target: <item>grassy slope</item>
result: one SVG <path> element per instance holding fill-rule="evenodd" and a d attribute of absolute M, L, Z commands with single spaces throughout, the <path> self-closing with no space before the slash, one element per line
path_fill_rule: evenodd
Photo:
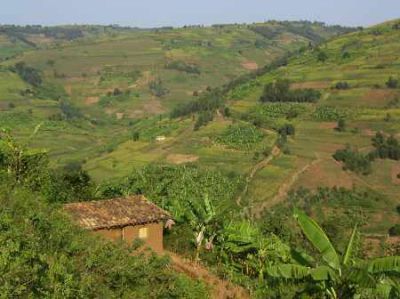
<path fill-rule="evenodd" d="M 239 87 L 229 95 L 233 99 L 231 107 L 236 113 L 247 113 L 247 111 L 262 107 L 257 102 L 264 84 L 278 78 L 287 78 L 293 82 L 293 88 L 307 87 L 321 90 L 324 96 L 316 105 L 308 105 L 300 116 L 293 121 L 296 127 L 296 137 L 289 140 L 290 156 L 283 155 L 275 160 L 275 164 L 288 163 L 285 167 L 267 168 L 257 174 L 254 179 L 255 185 L 248 194 L 250 201 L 263 203 L 274 198 L 277 191 L 276 182 L 281 181 L 288 183 L 295 174 L 297 179 L 291 184 L 292 188 L 303 187 L 314 189 L 324 186 L 341 186 L 346 187 L 359 186 L 371 188 L 385 194 L 390 200 L 390 204 L 382 206 L 377 210 L 371 210 L 369 225 L 365 227 L 366 231 L 384 233 L 393 223 L 399 221 L 394 208 L 399 199 L 400 187 L 398 181 L 393 179 L 393 172 L 399 168 L 399 162 L 376 160 L 373 165 L 373 172 L 369 177 L 343 171 L 341 165 L 335 162 L 331 157 L 336 150 L 350 144 L 366 152 L 371 148 L 371 138 L 375 132 L 381 130 L 400 137 L 400 107 L 389 104 L 395 99 L 400 97 L 400 89 L 387 89 L 385 83 L 390 76 L 400 77 L 400 58 L 398 54 L 400 47 L 400 30 L 391 29 L 394 21 L 362 31 L 336 38 L 322 45 L 321 49 L 328 54 L 328 61 L 318 62 L 316 51 L 309 51 L 298 57 L 293 58 L 287 66 L 258 78 L 253 82 Z M 322 121 L 315 117 L 315 112 L 322 107 L 331 107 L 347 117 L 348 128 L 346 132 L 340 133 L 334 130 L 336 123 L 334 119 Z M 352 88 L 339 91 L 331 88 L 339 81 L 347 81 Z M 392 115 L 390 121 L 384 121 L 386 114 Z M 343 52 L 349 52 L 349 57 L 343 59 Z M 285 121 L 278 118 L 272 122 Z M 288 174 L 288 169 L 292 169 L 292 174 Z M 309 165 L 304 171 L 304 165 Z"/>
<path fill-rule="evenodd" d="M 256 25 L 267 28 L 273 28 L 276 32 L 272 39 L 254 32 L 246 25 L 229 25 L 221 27 L 214 27 L 149 30 L 107 29 L 96 28 L 92 30 L 86 29 L 84 38 L 70 41 L 57 40 L 34 34 L 25 35 L 24 38 L 36 44 L 37 50 L 17 39 L 14 45 L 12 40 L 4 35 L 0 41 L 11 45 L 14 52 L 0 64 L 0 106 L 1 114 L 0 125 L 12 128 L 21 137 L 29 136 L 35 126 L 41 122 L 42 130 L 32 144 L 49 149 L 55 164 L 62 164 L 70 160 L 86 161 L 100 155 L 98 164 L 91 160 L 87 167 L 95 172 L 101 169 L 108 171 L 98 171 L 98 177 L 120 175 L 137 161 L 144 163 L 162 158 L 161 152 L 148 154 L 146 147 L 139 149 L 147 154 L 146 158 L 136 157 L 131 162 L 127 161 L 121 169 L 115 166 L 110 174 L 108 165 L 112 159 L 104 158 L 103 154 L 112 151 L 121 141 L 129 139 L 132 130 L 137 130 L 131 126 L 139 119 L 143 119 L 168 112 L 170 108 L 177 104 L 191 99 L 194 91 L 202 91 L 208 86 L 218 86 L 240 75 L 250 71 L 249 68 L 264 65 L 287 52 L 308 44 L 311 40 L 306 37 L 289 31 L 287 24 L 269 23 Z M 46 85 L 58 90 L 56 94 L 46 94 L 44 99 L 21 95 L 19 91 L 29 87 L 6 68 L 21 60 L 41 71 Z M 60 112 L 59 105 L 56 100 L 57 94 L 62 94 L 85 115 L 85 119 L 70 121 L 50 121 L 49 117 Z M 115 88 L 131 91 L 131 95 L 124 99 L 104 106 L 97 102 Z M 165 64 L 172 61 L 180 61 L 198 66 L 200 74 L 189 74 L 181 71 L 166 69 Z M 159 77 L 170 93 L 160 98 L 153 96 L 149 89 L 149 83 Z M 325 28 L 318 24 L 309 25 L 310 29 L 318 38 L 329 38 L 343 29 Z M 136 126 L 141 129 L 147 126 L 164 126 L 164 122 L 158 124 L 156 120 L 145 120 Z M 125 161 L 127 148 L 123 146 L 122 154 L 118 152 L 111 154 L 118 161 Z M 155 130 L 149 141 L 156 134 L 166 134 L 165 129 Z M 200 149 L 211 161 L 213 155 Z M 261 46 L 256 46 L 256 41 L 262 41 Z M 288 23 L 293 27 L 300 26 L 295 23 Z M 18 48 L 17 44 L 23 44 L 23 50 Z M 131 75 L 136 71 L 140 75 Z M 179 124 L 180 128 L 187 124 Z"/>

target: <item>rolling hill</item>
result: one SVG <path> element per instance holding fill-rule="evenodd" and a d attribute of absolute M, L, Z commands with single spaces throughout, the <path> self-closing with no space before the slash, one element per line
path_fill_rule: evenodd
<path fill-rule="evenodd" d="M 165 118 L 151 118 L 138 122 L 132 129 L 140 133 L 140 139 L 123 142 L 111 152 L 103 154 L 86 162 L 85 167 L 95 178 L 100 179 L 111 173 L 116 176 L 127 174 L 135 167 L 141 167 L 151 163 L 183 164 L 194 163 L 204 168 L 242 176 L 246 182 L 246 187 L 236 200 L 253 217 L 258 218 L 275 206 L 283 205 L 289 192 L 303 187 L 314 192 L 322 188 L 336 188 L 355 189 L 372 194 L 377 193 L 377 198 L 356 199 L 347 203 L 318 203 L 314 212 L 327 221 L 338 215 L 336 208 L 340 205 L 344 213 L 354 213 L 356 219 L 350 220 L 346 229 L 350 229 L 354 220 L 363 223 L 362 230 L 374 244 L 384 237 L 393 223 L 399 223 L 396 208 L 400 186 L 397 176 L 400 167 L 398 161 L 378 158 L 372 162 L 371 174 L 365 175 L 346 170 L 343 164 L 332 157 L 336 151 L 349 145 L 357 151 L 366 155 L 373 150 L 372 139 L 378 131 L 400 138 L 400 108 L 399 104 L 400 92 L 398 88 L 390 88 L 386 85 L 390 77 L 398 78 L 400 70 L 398 51 L 400 30 L 396 29 L 397 20 L 356 32 L 336 37 L 318 46 L 291 57 L 286 65 L 278 68 L 237 85 L 223 97 L 231 115 L 225 116 L 219 111 L 212 121 L 198 130 L 192 130 L 197 117 Z M 312 89 L 321 92 L 321 98 L 315 103 L 263 103 L 259 101 L 265 85 L 279 79 L 290 79 L 292 90 Z M 279 128 L 289 123 L 295 127 L 295 135 L 287 137 L 287 142 L 280 150 L 275 146 L 279 137 Z M 344 132 L 337 129 L 338 119 L 344 119 L 346 124 Z M 337 87 L 337 83 L 347 83 L 347 88 Z M 166 136 L 166 140 L 157 141 L 156 136 Z M 320 59 L 321 52 L 325 58 Z"/>
<path fill-rule="evenodd" d="M 308 292 L 318 298 L 339 290 L 362 298 L 381 293 L 381 286 L 392 286 L 385 292 L 399 292 L 397 279 L 385 281 L 386 274 L 398 273 L 400 210 L 400 56 L 400 20 L 358 30 L 307 22 L 270 22 L 261 24 L 149 29 L 92 26 L 40 27 L 1 27 L 0 74 L 0 128 L 10 128 L 17 141 L 30 147 L 48 149 L 51 166 L 46 165 L 47 156 L 38 154 L 32 171 L 10 171 L 15 153 L 20 154 L 16 162 L 32 156 L 10 138 L 0 162 L 3 176 L 11 181 L 12 177 L 33 197 L 40 194 L 53 210 L 64 202 L 115 197 L 143 193 L 156 204 L 170 212 L 176 222 L 173 230 L 165 233 L 166 249 L 180 256 L 200 258 L 204 264 L 218 275 L 242 286 L 255 298 L 294 298 Z M 361 277 L 341 274 L 342 261 L 344 272 L 355 270 Z M 40 213 L 40 217 L 30 216 L 34 225 L 48 214 Z M 202 285 L 197 285 L 199 296 L 206 292 Z M 359 279 L 367 275 L 372 286 Z M 14 187 L 6 185 L 11 194 Z M 321 229 L 306 213 L 321 225 Z M 345 262 L 350 255 L 351 265 Z"/>
<path fill-rule="evenodd" d="M 82 161 L 100 153 L 109 151 L 122 141 L 130 137 L 132 125 L 142 119 L 165 114 L 178 104 L 186 102 L 210 88 L 217 87 L 239 76 L 250 72 L 288 53 L 319 42 L 340 33 L 354 30 L 336 26 L 330 27 L 320 23 L 298 22 L 270 22 L 265 24 L 239 25 L 217 25 L 210 27 L 193 26 L 184 28 L 137 29 L 112 26 L 75 26 L 53 27 L 29 26 L 25 27 L 5 26 L 0 27 L 0 58 L 4 59 L 0 66 L 0 92 L 1 126 L 12 128 L 15 133 L 23 137 L 29 136 L 35 126 L 41 122 L 41 132 L 33 143 L 50 150 L 56 164 L 62 164 L 66 161 L 77 160 Z M 12 70 L 17 62 L 24 62 L 27 68 L 32 68 L 38 72 L 43 82 L 39 86 L 33 87 Z M 54 138 L 62 136 L 62 140 Z"/>
<path fill-rule="evenodd" d="M 5 60 L 1 65 L 2 87 L 2 114 L 1 125 L 10 127 L 22 138 L 29 136 L 36 125 L 41 124 L 40 133 L 30 142 L 34 146 L 49 149 L 53 164 L 58 165 L 78 161 L 98 182 L 128 175 L 133 168 L 143 167 L 151 163 L 182 164 L 193 163 L 207 169 L 243 177 L 246 182 L 243 192 L 235 200 L 245 207 L 248 214 L 258 217 L 265 211 L 283 202 L 290 191 L 301 187 L 313 190 L 324 187 L 362 188 L 383 194 L 385 198 L 378 208 L 374 205 L 365 214 L 372 219 L 364 229 L 370 233 L 385 233 L 397 218 L 395 207 L 400 186 L 396 174 L 399 170 L 398 162 L 393 160 L 374 160 L 371 174 L 365 175 L 343 170 L 343 164 L 332 158 L 336 151 L 349 145 L 365 155 L 373 149 L 371 140 L 378 131 L 399 136 L 399 89 L 386 86 L 389 77 L 398 78 L 400 63 L 397 53 L 399 36 L 398 22 L 394 21 L 369 28 L 337 36 L 338 32 L 350 30 L 337 27 L 324 27 L 317 23 L 271 23 L 247 25 L 223 25 L 210 27 L 166 28 L 154 30 L 113 29 L 109 32 L 91 31 L 76 39 L 40 43 L 33 49 L 25 50 L 15 58 Z M 229 113 L 218 112 L 212 121 L 198 130 L 192 130 L 198 114 L 176 118 L 168 118 L 168 113 L 175 107 L 206 98 L 215 88 L 223 85 L 228 86 L 222 96 Z M 259 101 L 265 85 L 279 79 L 288 79 L 292 90 L 312 89 L 322 93 L 317 103 L 263 103 Z M 44 82 L 33 88 L 10 69 L 19 60 L 39 71 Z M 279 128 L 287 124 L 293 125 L 296 132 L 279 150 L 276 146 L 279 139 Z M 256 71 L 256 67 L 270 64 L 290 52 L 289 59 L 277 67 Z M 336 129 L 339 118 L 346 121 L 344 133 Z M 225 85 L 242 75 L 243 79 L 231 85 Z M 345 88 L 336 86 L 345 83 Z"/>

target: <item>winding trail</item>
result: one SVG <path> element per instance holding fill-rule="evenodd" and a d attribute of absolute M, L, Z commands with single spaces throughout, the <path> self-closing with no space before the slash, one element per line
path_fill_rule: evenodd
<path fill-rule="evenodd" d="M 274 159 L 278 156 L 279 156 L 281 151 L 280 150 L 277 146 L 274 146 L 270 155 L 263 160 L 258 163 L 254 166 L 249 174 L 246 179 L 246 183 L 245 187 L 236 200 L 237 205 L 241 207 L 241 202 L 243 197 L 247 194 L 248 190 L 250 184 L 257 172 L 264 168 Z"/>
<path fill-rule="evenodd" d="M 317 158 L 306 165 L 302 168 L 297 171 L 291 176 L 289 180 L 281 185 L 276 195 L 270 200 L 264 201 L 252 207 L 252 213 L 251 213 L 254 218 L 261 218 L 263 211 L 276 205 L 286 199 L 288 193 L 293 186 L 299 178 L 301 174 L 305 172 L 311 167 L 321 162 L 323 160 L 317 156 Z"/>
<path fill-rule="evenodd" d="M 187 275 L 193 279 L 199 280 L 210 286 L 211 290 L 211 295 L 210 293 L 212 299 L 250 299 L 249 293 L 243 288 L 239 286 L 235 285 L 230 282 L 226 280 L 221 279 L 214 274 L 209 271 L 204 267 L 198 263 L 185 259 L 174 253 L 170 252 L 165 252 L 171 257 L 172 263 L 172 267 L 177 271 L 183 273 Z"/>

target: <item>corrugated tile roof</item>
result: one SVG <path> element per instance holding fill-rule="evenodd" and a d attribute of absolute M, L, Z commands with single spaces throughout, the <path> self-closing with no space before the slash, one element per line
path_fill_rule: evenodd
<path fill-rule="evenodd" d="M 170 214 L 149 201 L 143 196 L 130 196 L 130 197 L 77 203 L 72 203 L 64 205 L 64 209 L 73 219 L 77 224 L 86 229 L 97 230 L 97 229 L 121 227 L 132 225 L 138 225 L 157 222 L 159 221 L 171 219 Z"/>

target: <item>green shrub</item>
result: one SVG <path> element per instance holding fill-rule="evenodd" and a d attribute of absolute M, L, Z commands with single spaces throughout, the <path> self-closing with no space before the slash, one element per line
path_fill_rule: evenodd
<path fill-rule="evenodd" d="M 164 96 L 169 93 L 169 91 L 166 87 L 165 88 L 161 79 L 157 79 L 150 82 L 149 85 L 150 92 L 154 95 L 158 97 L 160 97 Z"/>
<path fill-rule="evenodd" d="M 213 120 L 214 117 L 213 112 L 209 111 L 203 111 L 199 113 L 196 121 L 194 126 L 194 130 L 196 131 L 200 129 L 201 127 L 206 126 L 209 122 Z"/>
<path fill-rule="evenodd" d="M 318 106 L 312 115 L 314 119 L 321 121 L 336 121 L 340 119 L 348 119 L 352 117 L 354 112 L 350 111 L 348 110 L 350 109 L 341 109 L 336 107 L 328 106 Z"/>
<path fill-rule="evenodd" d="M 386 85 L 388 88 L 392 88 L 393 89 L 397 88 L 399 84 L 399 80 L 394 78 L 391 76 L 386 83 Z"/>
<path fill-rule="evenodd" d="M 282 80 L 280 79 L 275 82 L 266 84 L 262 95 L 259 100 L 264 103 L 271 102 L 294 102 L 305 103 L 309 102 L 313 103 L 319 100 L 322 94 L 318 91 L 313 89 L 302 89 L 290 90 L 290 82 L 287 80 Z"/>
<path fill-rule="evenodd" d="M 258 129 L 255 126 L 238 124 L 234 124 L 229 126 L 221 135 L 216 138 L 216 142 L 222 144 L 226 145 L 232 148 L 239 149 L 250 150 L 254 148 L 254 146 L 261 142 L 264 138 L 264 134 Z"/>
<path fill-rule="evenodd" d="M 14 67 L 15 72 L 21 77 L 21 79 L 35 87 L 40 86 L 42 83 L 42 79 L 40 74 L 39 71 L 31 67 L 26 65 L 25 62 L 18 62 Z"/>
<path fill-rule="evenodd" d="M 347 82 L 343 81 L 341 82 L 337 82 L 335 85 L 335 89 L 342 90 L 346 90 L 350 88 L 350 86 Z"/>
<path fill-rule="evenodd" d="M 339 119 L 337 123 L 337 127 L 335 128 L 338 132 L 342 132 L 346 131 L 346 123 L 345 119 L 341 118 L 342 119 Z"/>
<path fill-rule="evenodd" d="M 345 149 L 337 150 L 333 157 L 336 160 L 344 163 L 344 169 L 359 173 L 366 175 L 370 174 L 372 170 L 371 167 L 371 161 L 368 156 L 362 154 L 354 150 L 347 146 Z"/>
<path fill-rule="evenodd" d="M 389 235 L 392 236 L 400 236 L 400 224 L 397 224 L 395 225 L 389 229 Z"/>
<path fill-rule="evenodd" d="M 283 135 L 288 136 L 294 136 L 295 134 L 295 127 L 291 124 L 286 124 L 284 125 L 278 129 L 278 132 L 282 137 Z"/>
<path fill-rule="evenodd" d="M 188 64 L 182 61 L 173 61 L 166 64 L 165 68 L 168 69 L 176 70 L 184 72 L 191 74 L 195 74 L 198 75 L 201 73 L 199 67 L 196 65 L 192 64 Z"/>
<path fill-rule="evenodd" d="M 385 159 L 400 160 L 400 142 L 392 135 L 386 138 L 383 133 L 379 132 L 378 132 L 374 138 L 372 138 L 372 144 L 375 148 L 375 150 L 372 154 L 376 157 L 383 159 Z"/>

